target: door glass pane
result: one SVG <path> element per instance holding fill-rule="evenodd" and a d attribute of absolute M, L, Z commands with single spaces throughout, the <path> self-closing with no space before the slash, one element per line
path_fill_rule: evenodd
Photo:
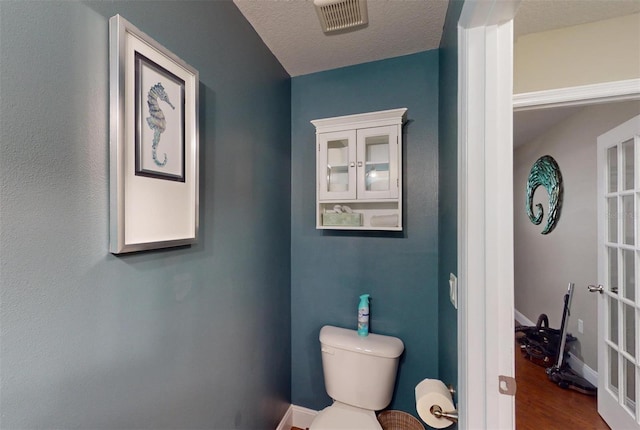
<path fill-rule="evenodd" d="M 631 355 L 631 356 L 635 357 L 635 340 L 636 336 L 635 313 L 635 308 L 631 306 L 624 304 L 623 309 L 624 314 L 623 317 L 623 331 L 625 339 L 625 351 Z"/>
<path fill-rule="evenodd" d="M 607 198 L 608 212 L 607 216 L 608 228 L 608 241 L 613 243 L 617 243 L 618 220 L 617 197 Z"/>
<path fill-rule="evenodd" d="M 618 343 L 618 301 L 614 298 L 608 297 L 609 307 L 609 340 L 613 343 L 617 345 Z"/>
<path fill-rule="evenodd" d="M 390 189 L 389 176 L 389 166 L 390 148 L 388 135 L 370 136 L 365 138 L 365 189 L 368 191 L 386 191 Z"/>
<path fill-rule="evenodd" d="M 625 244 L 633 245 L 635 243 L 634 238 L 635 240 L 634 225 L 635 225 L 634 196 L 632 195 L 627 195 L 622 197 L 623 211 L 623 217 L 620 218 L 623 220 L 623 240 Z"/>
<path fill-rule="evenodd" d="M 612 147 L 607 150 L 608 176 L 608 192 L 613 192 L 617 191 L 617 166 L 618 162 L 617 155 L 617 147 Z"/>
<path fill-rule="evenodd" d="M 624 286 L 624 292 L 623 296 L 628 299 L 635 300 L 635 266 L 634 261 L 635 251 L 631 250 L 622 250 L 623 256 L 623 266 Z"/>
<path fill-rule="evenodd" d="M 634 143 L 633 139 L 631 139 L 622 143 L 622 150 L 624 161 L 624 166 L 623 189 L 626 190 L 634 189 Z"/>
<path fill-rule="evenodd" d="M 619 385 L 618 380 L 618 354 L 613 348 L 609 348 L 609 370 L 608 374 L 609 378 L 609 388 L 615 393 L 617 393 Z"/>
<path fill-rule="evenodd" d="M 617 293 L 618 289 L 618 253 L 616 248 L 608 248 L 608 289 L 613 292 Z"/>
<path fill-rule="evenodd" d="M 635 386 L 636 372 L 635 365 L 631 362 L 627 360 L 624 360 L 625 364 L 624 370 L 625 376 L 625 404 L 630 410 L 635 417 L 635 411 L 636 391 Z"/>
<path fill-rule="evenodd" d="M 349 161 L 348 139 L 342 139 L 340 140 L 336 140 L 328 141 L 327 146 L 327 158 L 326 162 L 327 168 L 327 177 L 328 191 L 332 192 L 347 191 L 349 188 L 349 180 L 348 167 L 350 160 Z"/>

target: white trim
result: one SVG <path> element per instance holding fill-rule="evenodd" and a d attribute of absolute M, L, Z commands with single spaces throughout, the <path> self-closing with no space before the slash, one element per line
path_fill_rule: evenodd
<path fill-rule="evenodd" d="M 522 111 L 534 109 L 557 107 L 562 106 L 590 104 L 640 99 L 640 78 L 626 80 L 609 82 L 587 85 L 533 92 L 523 93 L 513 95 L 513 101 L 514 111 Z"/>
<path fill-rule="evenodd" d="M 469 428 L 470 417 L 484 416 L 485 408 L 483 396 L 474 396 L 472 391 L 468 387 L 484 386 L 484 372 L 483 363 L 479 363 L 474 359 L 478 355 L 484 362 L 484 338 L 470 334 L 470 328 L 479 323 L 484 327 L 484 316 L 480 308 L 470 305 L 478 300 L 484 302 L 482 293 L 467 286 L 467 273 L 479 270 L 475 267 L 470 268 L 474 261 L 468 261 L 467 255 L 472 247 L 481 242 L 471 235 L 478 230 L 478 226 L 470 231 L 467 206 L 480 203 L 478 201 L 468 202 L 479 194 L 470 194 L 467 189 L 482 172 L 476 172 L 480 167 L 473 164 L 469 165 L 468 160 L 474 156 L 473 148 L 461 143 L 467 140 L 467 130 L 481 125 L 471 123 L 467 113 L 470 108 L 463 96 L 468 95 L 469 101 L 474 99 L 469 93 L 466 77 L 470 74 L 463 72 L 469 53 L 468 41 L 473 40 L 470 30 L 458 28 L 459 65 L 458 100 L 458 249 L 458 387 L 458 403 L 459 425 L 461 429 Z M 478 221 L 484 214 L 484 210 L 477 214 L 476 221 L 482 224 L 483 220 Z"/>
<path fill-rule="evenodd" d="M 594 370 L 588 366 L 574 355 L 570 353 L 567 361 L 572 370 L 579 375 L 584 378 L 593 385 L 597 387 L 598 383 L 598 372 Z"/>
<path fill-rule="evenodd" d="M 374 127 L 390 125 L 401 125 L 406 122 L 407 108 L 398 108 L 389 110 L 358 114 L 347 115 L 343 116 L 319 119 L 309 121 L 316 127 L 316 134 L 341 131 L 362 128 Z"/>
<path fill-rule="evenodd" d="M 289 407 L 282 418 L 275 430 L 290 430 L 293 425 L 293 418 L 292 405 L 289 405 Z"/>
<path fill-rule="evenodd" d="M 514 18 L 521 0 L 467 0 L 463 6 L 458 25 L 463 28 L 467 29 L 499 25 L 506 23 Z"/>
<path fill-rule="evenodd" d="M 531 320 L 523 314 L 516 309 L 514 309 L 514 316 L 516 321 L 521 325 L 528 326 L 533 326 L 537 324 Z"/>
<path fill-rule="evenodd" d="M 291 404 L 275 430 L 290 430 L 292 426 L 304 429 L 310 428 L 312 422 L 318 413 L 318 411 Z"/>
<path fill-rule="evenodd" d="M 296 405 L 292 405 L 293 421 L 293 426 L 304 429 L 309 428 L 318 413 L 318 411 Z"/>
<path fill-rule="evenodd" d="M 318 413 L 318 411 L 295 405 L 292 405 L 293 415 L 293 425 L 297 427 L 305 429 L 310 427 L 312 422 Z"/>
<path fill-rule="evenodd" d="M 468 0 L 464 3 L 458 29 L 459 95 L 458 125 L 458 262 L 460 305 L 458 316 L 458 381 L 460 429 L 514 429 L 514 397 L 500 394 L 498 376 L 514 376 L 513 235 L 512 102 L 513 19 L 519 0 Z"/>

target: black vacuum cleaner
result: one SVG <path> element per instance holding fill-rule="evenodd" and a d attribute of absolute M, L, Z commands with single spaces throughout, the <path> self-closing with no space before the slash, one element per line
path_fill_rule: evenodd
<path fill-rule="evenodd" d="M 564 297 L 564 305 L 561 325 L 560 329 L 550 328 L 547 315 L 541 313 L 535 326 L 517 326 L 515 330 L 518 342 L 525 358 L 540 366 L 545 367 L 548 378 L 562 388 L 571 389 L 589 395 L 597 395 L 597 388 L 573 371 L 568 364 L 569 343 L 578 340 L 567 331 L 571 302 L 573 294 L 574 284 L 570 282 L 567 292 Z"/>
<path fill-rule="evenodd" d="M 567 329 L 570 312 L 571 301 L 573 294 L 574 284 L 570 282 L 567 292 L 564 297 L 564 307 L 560 331 L 560 343 L 557 354 L 556 364 L 546 369 L 546 372 L 549 379 L 560 387 L 566 389 L 571 389 L 587 395 L 597 395 L 597 388 L 585 379 L 574 372 L 565 359 L 565 349 L 567 338 Z"/>
<path fill-rule="evenodd" d="M 547 314 L 541 314 L 535 326 L 516 326 L 515 330 L 516 338 L 520 344 L 520 348 L 524 356 L 524 358 L 542 367 L 547 368 L 553 365 L 556 361 L 558 357 L 558 352 L 561 342 L 561 331 L 558 329 L 550 328 Z M 572 335 L 567 333 L 564 347 L 566 353 L 569 347 L 568 344 L 576 340 Z"/>

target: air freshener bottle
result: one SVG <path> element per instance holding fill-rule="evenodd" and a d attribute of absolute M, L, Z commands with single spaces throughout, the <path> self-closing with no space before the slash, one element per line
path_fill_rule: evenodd
<path fill-rule="evenodd" d="M 358 326 L 357 331 L 359 336 L 367 336 L 369 333 L 369 294 L 364 294 L 360 296 L 360 302 L 358 306 Z"/>

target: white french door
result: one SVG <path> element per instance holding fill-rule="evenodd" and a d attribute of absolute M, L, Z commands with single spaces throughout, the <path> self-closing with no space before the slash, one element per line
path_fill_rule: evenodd
<path fill-rule="evenodd" d="M 636 279 L 640 271 L 640 233 L 638 212 L 640 205 L 640 115 L 599 136 L 598 141 L 598 279 L 599 283 L 598 316 L 598 412 L 613 430 L 623 429 L 627 430 L 640 429 L 640 337 L 640 288 Z"/>

